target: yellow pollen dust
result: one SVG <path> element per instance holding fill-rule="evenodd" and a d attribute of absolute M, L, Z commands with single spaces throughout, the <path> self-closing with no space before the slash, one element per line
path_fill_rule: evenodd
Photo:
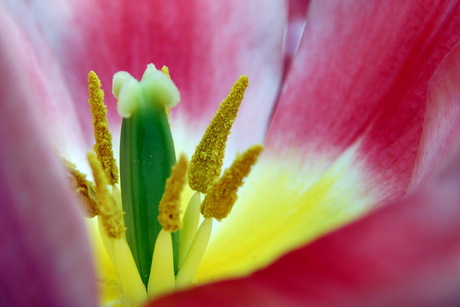
<path fill-rule="evenodd" d="M 110 184 L 111 185 L 118 183 L 118 169 L 116 161 L 113 154 L 112 145 L 112 138 L 108 124 L 106 107 L 104 103 L 104 92 L 101 88 L 101 83 L 98 77 L 94 71 L 89 71 L 88 78 L 89 102 L 93 119 L 94 135 L 96 142 L 94 149 Z"/>
<path fill-rule="evenodd" d="M 95 189 L 96 195 L 98 202 L 98 212 L 105 230 L 108 236 L 114 239 L 120 239 L 122 236 L 125 230 L 123 219 L 123 213 L 117 206 L 107 187 L 108 183 L 100 162 L 94 152 L 88 152 L 87 158 L 91 168 L 96 186 Z"/>
<path fill-rule="evenodd" d="M 94 193 L 93 184 L 86 179 L 86 175 L 77 170 L 76 165 L 64 159 L 63 160 L 67 171 L 67 175 L 71 183 L 75 190 L 74 190 L 79 199 L 82 201 L 86 215 L 87 217 L 92 218 L 98 214 L 98 209 L 97 204 L 93 198 L 95 197 Z"/>
<path fill-rule="evenodd" d="M 162 72 L 170 79 L 171 79 L 169 69 L 168 67 L 164 65 L 161 69 Z M 170 107 L 169 109 L 166 105 L 165 107 L 166 114 L 169 120 L 170 117 Z"/>
<path fill-rule="evenodd" d="M 198 145 L 191 159 L 189 168 L 188 177 L 190 187 L 194 190 L 206 194 L 209 186 L 220 176 L 223 163 L 226 143 L 232 125 L 237 116 L 238 110 L 244 97 L 244 92 L 248 85 L 248 76 L 242 75 L 233 86 L 228 96 L 221 103 L 219 109 L 207 129 L 201 141 Z"/>
<path fill-rule="evenodd" d="M 169 79 L 171 79 L 169 69 L 168 67 L 164 65 L 161 69 L 162 72 L 167 76 L 168 76 Z"/>
<path fill-rule="evenodd" d="M 208 193 L 205 198 L 202 205 L 201 210 L 202 213 L 205 218 L 215 218 L 219 221 L 228 216 L 233 206 L 237 200 L 237 194 L 238 188 L 242 186 L 244 178 L 248 175 L 253 165 L 256 163 L 259 156 L 263 149 L 263 145 L 255 145 L 250 147 L 247 151 L 237 157 L 233 163 L 224 173 L 222 177 L 215 181 L 213 185 L 208 189 Z"/>
<path fill-rule="evenodd" d="M 180 196 L 186 182 L 187 160 L 185 156 L 181 155 L 177 164 L 173 167 L 171 175 L 166 182 L 165 191 L 159 205 L 159 213 L 158 220 L 165 231 L 172 232 L 179 230 L 181 228 L 180 211 Z"/>

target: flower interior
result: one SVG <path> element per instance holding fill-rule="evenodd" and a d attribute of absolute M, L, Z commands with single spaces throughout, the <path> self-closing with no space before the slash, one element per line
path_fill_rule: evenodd
<path fill-rule="evenodd" d="M 115 73 L 113 80 L 113 94 L 118 100 L 117 105 L 118 113 L 123 117 L 121 130 L 120 151 L 120 172 L 112 150 L 112 137 L 108 127 L 104 97 L 99 78 L 93 71 L 88 74 L 89 99 L 93 120 L 95 141 L 94 150 L 86 154 L 91 169 L 94 182 L 89 181 L 71 162 L 65 161 L 69 177 L 76 193 L 81 200 L 87 216 L 91 218 L 96 217 L 102 247 L 97 252 L 105 255 L 120 285 L 113 285 L 108 279 L 101 278 L 102 301 L 128 305 L 138 304 L 159 296 L 191 286 L 209 241 L 214 219 L 220 221 L 228 216 L 237 199 L 237 192 L 263 150 L 263 145 L 255 145 L 238 155 L 230 167 L 222 173 L 225 145 L 248 84 L 248 77 L 241 76 L 222 103 L 190 160 L 182 154 L 177 161 L 168 118 L 169 109 L 176 106 L 180 99 L 179 91 L 170 78 L 168 69 L 157 70 L 153 64 L 149 64 L 140 82 L 126 72 Z M 186 209 L 181 213 L 181 194 L 186 184 L 195 192 L 188 202 Z"/>

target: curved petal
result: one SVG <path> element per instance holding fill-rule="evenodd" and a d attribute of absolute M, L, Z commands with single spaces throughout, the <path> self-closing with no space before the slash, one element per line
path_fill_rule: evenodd
<path fill-rule="evenodd" d="M 54 23 L 42 21 L 45 32 L 52 32 L 53 37 L 49 37 L 60 57 L 62 64 L 68 72 L 66 76 L 68 83 L 74 85 L 72 94 L 80 101 L 86 100 L 86 73 L 93 69 L 101 78 L 111 114 L 115 113 L 114 100 L 110 92 L 113 73 L 125 69 L 140 78 L 148 62 L 169 66 L 171 75 L 181 92 L 182 103 L 172 111 L 173 126 L 179 138 L 176 143 L 196 144 L 196 139 L 180 138 L 183 134 L 190 135 L 191 130 L 201 135 L 220 102 L 227 94 L 234 81 L 243 73 L 250 77 L 250 84 L 242 110 L 235 126 L 244 126 L 246 131 L 234 130 L 231 140 L 237 149 L 245 148 L 250 144 L 262 141 L 269 116 L 278 91 L 283 68 L 282 44 L 287 12 L 285 2 L 281 0 L 270 1 L 269 6 L 265 1 L 255 0 L 242 2 L 186 1 L 142 1 L 134 5 L 128 0 L 71 1 L 72 10 L 64 19 L 60 28 L 47 31 Z M 55 9 L 50 1 L 46 10 L 50 15 Z M 83 120 L 89 116 L 87 111 L 81 115 Z M 117 125 L 119 121 L 115 116 L 111 121 Z"/>
<path fill-rule="evenodd" d="M 440 162 L 444 160 L 450 152 L 452 146 L 458 138 L 460 134 L 460 44 L 457 44 L 440 66 L 432 78 L 429 85 L 427 95 L 428 97 L 422 136 L 411 185 L 415 188 L 428 177 Z"/>
<path fill-rule="evenodd" d="M 288 25 L 285 34 L 285 49 L 284 53 L 285 59 L 285 74 L 286 74 L 290 66 L 292 59 L 297 51 L 300 43 L 301 38 L 305 28 L 308 8 L 310 0 L 289 0 Z"/>
<path fill-rule="evenodd" d="M 240 194 L 240 198 L 231 215 L 221 223 L 219 229 L 214 233 L 197 275 L 197 282 L 207 282 L 224 277 L 244 276 L 257 268 L 264 267 L 283 254 L 364 214 L 378 204 L 406 190 L 420 141 L 427 84 L 436 67 L 452 44 L 450 30 L 458 18 L 453 21 L 436 11 L 415 4 L 400 11 L 393 6 L 367 2 L 362 4 L 338 1 L 313 3 L 308 12 L 308 21 L 302 48 L 297 55 L 268 136 L 268 150 L 251 174 Z M 407 36 L 403 30 L 407 25 L 424 19 L 430 26 Z M 420 42 L 432 29 L 437 22 L 448 28 L 428 36 L 430 43 L 428 47 Z M 347 78 L 352 71 L 356 78 L 352 82 Z M 375 19 L 363 32 L 363 24 Z M 388 76 L 388 81 L 380 76 L 385 72 Z M 414 55 L 416 46 L 423 50 Z M 387 26 L 390 17 L 396 21 Z M 393 71 L 388 71 L 386 66 L 391 64 Z M 414 80 L 403 80 L 412 75 Z M 420 68 L 420 59 L 426 60 Z M 378 76 L 383 82 L 374 82 Z M 365 59 L 374 66 L 366 65 Z M 369 76 L 375 77 L 372 84 Z M 384 44 L 388 50 L 382 51 Z"/>
<path fill-rule="evenodd" d="M 315 2 L 309 11 L 310 17 L 304 37 L 310 44 L 303 47 L 295 61 L 303 60 L 300 66 L 293 66 L 291 73 L 305 81 L 312 77 L 315 84 L 303 86 L 289 79 L 268 138 L 268 151 L 252 172 L 240 194 L 240 198 L 231 215 L 221 223 L 219 229 L 214 233 L 197 275 L 197 282 L 207 282 L 225 277 L 243 276 L 258 268 L 264 267 L 285 253 L 364 214 L 390 197 L 394 197 L 406 190 L 420 139 L 425 97 L 418 84 L 404 81 L 402 85 L 386 84 L 394 93 L 381 90 L 384 96 L 400 94 L 392 100 L 393 105 L 381 103 L 380 92 L 369 92 L 365 85 L 369 87 L 367 74 L 381 73 L 382 67 L 364 69 L 361 59 L 355 58 L 350 48 L 346 49 L 346 38 L 356 48 L 355 40 L 362 41 L 362 58 L 370 61 L 375 57 L 386 57 L 373 49 L 374 44 L 366 45 L 378 37 L 387 38 L 403 50 L 414 46 L 401 45 L 400 40 L 421 40 L 417 35 L 407 37 L 402 32 L 396 36 L 393 25 L 383 29 L 380 23 L 369 33 L 359 33 L 361 23 L 372 15 L 375 20 L 384 20 L 393 8 L 385 5 L 377 14 L 371 14 L 373 6 L 354 6 L 349 8 L 342 2 L 337 2 L 332 8 L 329 3 L 320 2 L 325 8 Z M 445 42 L 441 42 L 423 53 L 428 62 L 422 69 L 415 67 L 394 72 L 395 78 L 401 78 L 412 71 L 426 89 L 429 78 L 440 60 L 435 57 L 436 52 L 444 54 Z M 355 70 L 356 76 L 354 83 L 364 88 L 356 88 L 343 76 L 337 75 L 340 70 Z M 339 56 L 333 48 L 327 49 L 326 41 L 334 39 L 335 43 L 342 45 L 345 58 L 350 58 L 348 62 Z M 339 92 L 356 90 L 346 95 L 359 94 L 356 101 L 348 101 L 348 97 L 336 96 L 333 90 L 336 85 Z M 398 18 L 403 26 L 412 18 L 410 13 L 424 8 L 415 6 Z M 393 163 L 395 176 L 387 178 L 388 173 L 375 170 L 389 163 Z M 322 104 L 321 97 L 327 97 L 326 102 L 336 104 L 335 109 L 341 114 L 320 113 L 332 105 Z M 351 121 L 342 129 L 332 129 L 329 125 L 335 125 L 334 118 L 338 121 Z M 313 98 L 312 105 L 303 100 L 293 101 L 297 97 L 307 97 L 306 92 Z M 362 109 L 364 121 L 353 126 L 360 118 L 354 119 Z M 404 121 L 405 116 L 420 114 L 409 123 Z M 390 133 L 397 124 L 408 129 Z M 332 34 L 323 30 L 325 20 L 330 25 Z M 429 9 L 422 17 L 426 17 L 434 23 Z M 376 148 L 380 149 L 380 160 L 374 161 L 377 157 Z M 328 61 L 340 63 L 333 67 L 328 66 Z M 403 151 L 407 156 L 392 152 L 397 149 Z M 386 132 L 390 134 L 378 137 L 374 134 Z M 445 26 L 445 21 L 441 18 L 435 20 Z M 362 95 L 375 95 L 373 100 Z M 394 54 L 390 53 L 385 56 L 394 59 Z M 410 59 L 406 59 L 408 63 L 415 65 Z M 377 83 L 374 90 L 382 85 Z M 314 115 L 305 113 L 312 110 Z M 314 44 L 308 40 L 316 39 Z"/>
<path fill-rule="evenodd" d="M 251 277 L 204 286 L 155 301 L 153 306 L 185 306 L 194 304 L 227 306 L 244 305 L 299 306 L 435 306 L 455 306 L 460 299 L 460 205 L 460 150 L 456 156 L 427 188 L 405 199 L 400 199 L 359 221 L 320 239 L 309 245 L 287 255 L 268 268 L 256 273 Z"/>
<path fill-rule="evenodd" d="M 286 155 L 282 161 L 277 154 L 268 152 L 263 156 L 251 172 L 239 194 L 238 200 L 229 216 L 220 223 L 213 234 L 196 276 L 196 282 L 200 284 L 223 279 L 245 276 L 268 265 L 286 253 L 363 215 L 374 204 L 377 197 L 363 176 L 363 166 L 355 159 L 356 151 L 350 150 L 345 153 L 325 172 L 319 175 L 309 172 L 310 164 L 304 164 L 296 154 Z"/>
<path fill-rule="evenodd" d="M 319 156 L 326 157 L 330 161 L 316 167 L 325 169 L 347 148 L 358 144 L 357 157 L 368 164 L 369 180 L 374 182 L 382 194 L 382 199 L 395 196 L 407 189 L 415 161 L 422 131 L 428 82 L 441 61 L 460 38 L 460 10 L 458 1 L 438 1 L 372 2 L 360 1 L 312 1 L 307 16 L 307 27 L 274 116 L 268 137 L 269 145 L 281 151 L 296 148 L 302 156 L 311 155 L 313 160 Z"/>
<path fill-rule="evenodd" d="M 0 142 L 2 146 L 0 153 L 0 200 L 2 211 L 0 218 L 0 286 L 1 290 L 0 305 L 11 306 L 97 306 L 96 286 L 91 255 L 83 224 L 79 218 L 82 214 L 67 187 L 67 180 L 48 136 L 43 124 L 48 117 L 43 117 L 42 101 L 48 93 L 44 90 L 41 76 L 33 73 L 45 73 L 37 68 L 33 53 L 26 54 L 31 51 L 22 39 L 22 34 L 2 8 L 0 8 L 0 23 L 2 30 L 0 37 L 0 72 L 2 79 L 0 86 Z M 46 111 L 54 112 L 51 108 Z M 14 48 L 20 46 L 25 49 Z"/>

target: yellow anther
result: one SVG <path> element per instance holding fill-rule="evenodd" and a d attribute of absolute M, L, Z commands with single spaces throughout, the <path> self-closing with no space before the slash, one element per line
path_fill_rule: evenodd
<path fill-rule="evenodd" d="M 86 179 L 86 175 L 77 170 L 76 165 L 64 159 L 63 160 L 67 171 L 67 175 L 71 183 L 75 190 L 74 190 L 79 199 L 81 200 L 87 217 L 92 218 L 98 214 L 98 210 L 97 205 L 94 199 L 95 198 L 93 186 L 93 183 Z"/>
<path fill-rule="evenodd" d="M 167 76 L 168 76 L 169 79 L 171 79 L 169 69 L 168 67 L 164 65 L 161 69 L 162 72 Z M 166 114 L 169 120 L 170 117 L 170 108 L 166 106 L 165 107 Z"/>
<path fill-rule="evenodd" d="M 101 83 L 98 77 L 94 71 L 89 71 L 88 78 L 89 102 L 93 119 L 94 134 L 96 142 L 94 149 L 105 173 L 108 179 L 110 186 L 118 182 L 118 170 L 116 161 L 113 154 L 112 145 L 112 137 L 108 126 L 107 113 L 106 107 L 104 103 L 104 92 L 101 88 Z"/>
<path fill-rule="evenodd" d="M 208 189 L 208 193 L 202 204 L 201 211 L 205 218 L 214 218 L 220 221 L 224 218 L 227 217 L 237 199 L 237 192 L 239 187 L 243 185 L 243 180 L 249 173 L 252 167 L 256 162 L 263 149 L 263 145 L 254 145 L 245 152 L 237 157 L 233 163 L 224 173 L 222 177 L 215 181 L 213 185 Z"/>
<path fill-rule="evenodd" d="M 168 76 L 169 79 L 171 79 L 169 69 L 168 67 L 164 65 L 161 69 L 162 72 L 167 76 Z"/>
<path fill-rule="evenodd" d="M 233 123 L 237 115 L 238 109 L 244 96 L 244 92 L 248 85 L 248 77 L 243 74 L 237 81 L 232 88 L 228 96 L 221 103 L 219 109 L 207 129 L 201 141 L 197 147 L 191 159 L 188 173 L 189 185 L 194 190 L 203 193 L 207 193 L 208 188 L 220 175 L 223 163 L 226 142 Z"/>
<path fill-rule="evenodd" d="M 88 152 L 87 158 L 91 168 L 96 186 L 95 189 L 96 195 L 98 202 L 98 212 L 107 234 L 110 238 L 117 239 L 121 238 L 125 230 L 123 219 L 123 213 L 117 206 L 112 196 L 107 187 L 107 179 L 100 163 L 95 153 L 93 152 Z"/>
<path fill-rule="evenodd" d="M 187 160 L 185 156 L 181 155 L 179 160 L 172 170 L 171 177 L 166 181 L 165 191 L 159 205 L 159 213 L 158 220 L 165 231 L 172 232 L 179 230 L 181 228 L 180 211 L 180 196 L 186 181 Z"/>

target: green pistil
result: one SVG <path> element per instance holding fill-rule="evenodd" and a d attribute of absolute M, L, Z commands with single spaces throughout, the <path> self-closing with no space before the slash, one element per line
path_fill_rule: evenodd
<path fill-rule="evenodd" d="M 125 212 L 126 238 L 131 250 L 142 280 L 146 286 L 149 279 L 152 257 L 156 239 L 162 228 L 158 220 L 159 204 L 164 192 L 166 180 L 170 177 L 172 166 L 176 164 L 174 147 L 168 120 L 165 109 L 165 99 L 172 95 L 161 91 L 169 91 L 169 88 L 160 88 L 168 81 L 172 83 L 163 73 L 148 69 L 140 82 L 122 75 L 121 86 L 114 78 L 114 91 L 119 99 L 118 103 L 128 116 L 123 119 L 121 133 L 120 160 L 121 187 L 123 208 Z M 179 232 L 174 232 L 172 236 L 174 256 L 174 268 L 176 272 L 178 265 Z"/>
<path fill-rule="evenodd" d="M 117 107 L 119 113 L 123 118 L 122 124 L 120 156 L 121 194 L 118 185 L 117 168 L 113 153 L 100 80 L 94 72 L 90 72 L 88 78 L 91 108 L 96 140 L 95 151 L 87 154 L 95 184 L 90 183 L 71 163 L 65 162 L 74 188 L 85 204 L 91 216 L 97 215 L 101 239 L 110 260 L 119 278 L 122 304 L 127 303 L 137 305 L 145 301 L 191 286 L 209 241 L 214 219 L 221 220 L 227 216 L 237 199 L 237 192 L 263 148 L 259 145 L 253 146 L 237 157 L 233 164 L 221 175 L 226 140 L 249 81 L 246 76 L 240 77 L 224 100 L 192 157 L 189 169 L 186 157 L 182 155 L 177 164 L 168 118 L 168 108 L 174 107 L 180 100 L 178 89 L 170 79 L 168 69 L 163 66 L 162 71 L 156 70 L 153 64 L 149 64 L 141 80 L 137 81 L 127 72 L 117 72 L 113 79 L 113 93 L 118 100 Z M 182 219 L 180 210 L 182 189 L 186 183 L 187 168 L 190 187 L 197 191 L 190 201 Z M 205 218 L 199 227 L 200 210 Z M 204 202 L 199 198 L 203 192 Z M 181 238 L 178 229 L 182 229 Z"/>

